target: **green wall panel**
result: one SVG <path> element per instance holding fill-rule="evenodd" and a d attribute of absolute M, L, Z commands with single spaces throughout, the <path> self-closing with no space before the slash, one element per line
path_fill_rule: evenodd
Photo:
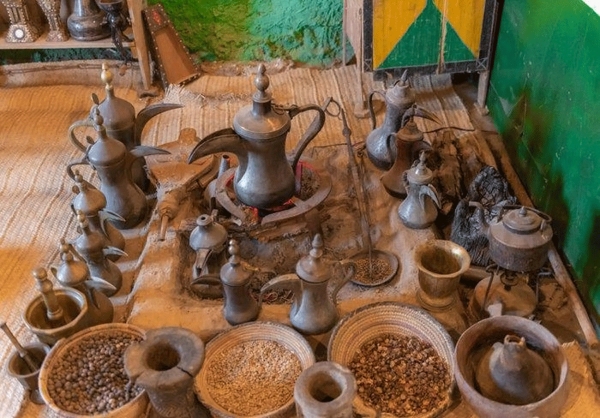
<path fill-rule="evenodd" d="M 563 250 L 586 302 L 596 320 L 600 320 L 600 99 L 600 17 L 580 0 L 505 0 L 488 100 L 488 106 L 505 140 L 515 166 L 536 205 L 551 215 L 559 248 Z"/>
<path fill-rule="evenodd" d="M 149 4 L 162 3 L 167 13 L 189 50 L 201 60 L 228 60 L 243 61 L 282 58 L 315 65 L 329 65 L 341 57 L 342 20 L 343 0 L 288 1 L 284 0 L 150 0 Z"/>

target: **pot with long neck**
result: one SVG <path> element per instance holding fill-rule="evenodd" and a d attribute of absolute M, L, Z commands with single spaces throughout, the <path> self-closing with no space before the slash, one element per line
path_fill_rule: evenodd
<path fill-rule="evenodd" d="M 241 202 L 249 206 L 265 209 L 280 206 L 294 196 L 296 189 L 296 167 L 302 153 L 311 140 L 318 134 L 324 124 L 325 112 L 317 105 L 281 107 L 272 103 L 271 94 L 266 91 L 270 82 L 265 73 L 265 67 L 261 63 L 255 81 L 256 91 L 253 96 L 253 103 L 241 109 L 235 116 L 233 122 L 233 129 L 229 128 L 215 132 L 202 139 L 191 152 L 187 162 L 191 163 L 204 156 L 221 152 L 234 153 L 239 161 L 234 176 L 233 186 L 236 197 Z M 287 134 L 291 127 L 291 119 L 300 113 L 311 110 L 317 111 L 317 116 L 302 137 L 296 147 L 288 157 L 285 151 Z"/>

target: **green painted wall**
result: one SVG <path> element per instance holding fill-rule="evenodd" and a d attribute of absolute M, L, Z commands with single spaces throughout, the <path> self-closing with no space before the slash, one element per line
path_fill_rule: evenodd
<path fill-rule="evenodd" d="M 513 164 L 519 173 L 536 205 L 553 217 L 557 241 L 568 261 L 581 291 L 596 320 L 600 321 L 600 17 L 580 0 L 505 0 L 488 101 L 488 105 L 512 155 Z"/>
<path fill-rule="evenodd" d="M 314 65 L 328 65 L 341 57 L 342 20 L 343 0 L 337 0 L 150 0 L 149 4 L 161 3 L 189 50 L 201 60 L 230 60 L 241 61 L 283 58 Z"/>

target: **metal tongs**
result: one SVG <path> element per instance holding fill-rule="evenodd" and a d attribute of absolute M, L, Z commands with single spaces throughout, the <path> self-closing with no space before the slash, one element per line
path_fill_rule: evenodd
<path fill-rule="evenodd" d="M 344 110 L 338 101 L 329 97 L 329 102 L 325 104 L 324 109 L 327 114 L 333 117 L 340 118 L 343 126 L 342 133 L 346 141 L 350 167 L 357 199 L 360 216 L 361 233 L 363 245 L 368 250 L 369 264 L 369 277 L 372 277 L 373 264 L 372 260 L 373 256 L 373 252 L 372 243 L 370 235 L 370 224 L 367 216 L 368 212 L 367 194 L 362 177 L 364 174 L 357 164 L 354 153 L 351 137 L 352 132 L 349 127 Z M 331 103 L 336 107 L 333 111 L 329 109 Z"/>

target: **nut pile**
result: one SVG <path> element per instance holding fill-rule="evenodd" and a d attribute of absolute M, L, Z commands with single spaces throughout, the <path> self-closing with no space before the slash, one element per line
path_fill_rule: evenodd
<path fill-rule="evenodd" d="M 392 273 L 392 267 L 385 260 L 378 258 L 372 258 L 370 261 L 367 255 L 367 258 L 363 258 L 356 261 L 356 273 L 353 281 L 359 283 L 363 283 L 367 285 L 379 283 Z"/>
<path fill-rule="evenodd" d="M 447 397 L 451 381 L 448 365 L 430 344 L 412 336 L 386 334 L 364 343 L 356 353 L 348 366 L 356 378 L 359 396 L 369 406 L 382 412 L 390 413 L 396 416 L 409 416 L 429 412 L 440 406 Z"/>
<path fill-rule="evenodd" d="M 64 351 L 62 356 L 57 358 L 49 376 L 47 387 L 49 394 L 59 408 L 73 413 L 90 415 L 104 413 L 119 408 L 141 393 L 143 388 L 131 384 L 125 372 L 124 367 L 123 355 L 128 346 L 143 338 L 126 333 L 114 331 L 100 334 L 92 335 L 82 339 L 75 345 Z"/>
<path fill-rule="evenodd" d="M 264 340 L 253 340 L 244 342 L 218 353 L 208 364 L 206 379 L 208 383 L 208 392 L 215 402 L 231 413 L 238 415 L 260 415 L 278 409 L 292 399 L 295 382 L 302 370 L 300 362 L 294 353 L 282 345 L 274 341 Z"/>

